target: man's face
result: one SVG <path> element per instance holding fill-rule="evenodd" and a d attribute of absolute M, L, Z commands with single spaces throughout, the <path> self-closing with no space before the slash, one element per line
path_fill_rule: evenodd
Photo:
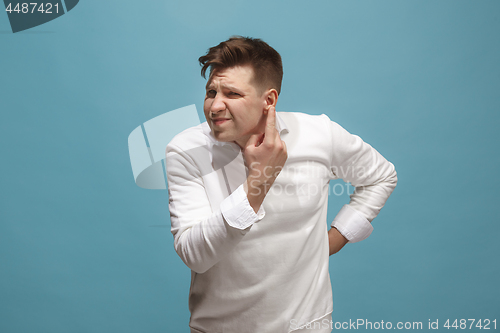
<path fill-rule="evenodd" d="M 211 76 L 207 84 L 204 105 L 204 114 L 215 138 L 219 141 L 229 142 L 234 141 L 242 147 L 244 147 L 250 136 L 264 131 L 265 119 L 263 112 L 266 106 L 266 102 L 265 93 L 260 93 L 252 81 L 254 73 L 252 66 L 236 66 L 234 67 L 214 71 Z"/>

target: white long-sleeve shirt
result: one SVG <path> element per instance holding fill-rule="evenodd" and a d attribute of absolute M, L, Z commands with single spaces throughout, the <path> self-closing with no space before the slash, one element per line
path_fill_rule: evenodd
<path fill-rule="evenodd" d="M 333 308 L 332 294 L 328 268 L 329 252 L 326 218 L 330 180 L 340 178 L 356 187 L 349 204 L 343 207 L 332 223 L 351 243 L 367 238 L 372 230 L 370 221 L 377 215 L 396 185 L 397 178 L 394 166 L 368 144 L 355 135 L 349 133 L 325 115 L 313 116 L 301 113 L 278 112 L 276 127 L 287 147 L 288 159 L 256 214 L 249 204 L 242 185 L 248 176 L 239 146 L 232 142 L 219 142 L 214 139 L 206 122 L 181 132 L 168 144 L 166 151 L 166 163 L 172 231 L 176 252 L 192 271 L 189 305 L 191 313 L 190 327 L 196 332 L 217 333 L 225 332 L 252 333 L 269 333 L 289 332 L 331 312 Z"/>

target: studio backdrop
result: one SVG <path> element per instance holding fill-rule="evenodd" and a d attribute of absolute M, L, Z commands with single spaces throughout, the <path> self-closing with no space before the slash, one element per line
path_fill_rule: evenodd
<path fill-rule="evenodd" d="M 400 182 L 374 223 L 374 231 L 367 240 L 349 245 L 329 259 L 334 298 L 334 330 L 367 329 L 366 322 L 392 329 L 477 332 L 498 329 L 500 317 L 500 244 L 499 194 L 500 145 L 500 1 L 421 0 L 214 1 L 51 1 L 32 3 L 4 0 L 5 11 L 0 12 L 0 190 L 0 332 L 121 332 L 188 332 L 190 271 L 174 252 L 164 171 L 164 148 L 169 139 L 184 129 L 202 123 L 205 86 L 197 59 L 211 47 L 235 34 L 261 38 L 282 54 L 285 77 L 276 110 L 324 114 L 367 142 L 395 165 Z M 328 222 L 349 199 L 350 185 L 337 180 L 330 185 Z"/>

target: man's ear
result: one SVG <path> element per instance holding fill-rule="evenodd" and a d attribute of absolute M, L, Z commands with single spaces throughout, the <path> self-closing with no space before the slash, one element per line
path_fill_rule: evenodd
<path fill-rule="evenodd" d="M 267 113 L 269 110 L 271 106 L 275 107 L 277 103 L 278 98 L 278 94 L 276 90 L 277 89 L 269 89 L 269 90 L 265 92 L 264 108 L 264 112 Z"/>

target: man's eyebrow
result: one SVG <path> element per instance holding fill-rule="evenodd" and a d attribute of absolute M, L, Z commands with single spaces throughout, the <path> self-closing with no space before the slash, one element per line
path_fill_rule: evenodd
<path fill-rule="evenodd" d="M 222 84 L 222 88 L 223 87 L 229 90 L 233 90 L 237 92 L 242 92 L 239 88 L 229 85 Z"/>
<path fill-rule="evenodd" d="M 221 84 L 221 87 L 229 90 L 233 90 L 237 92 L 241 93 L 244 92 L 240 89 L 234 86 L 226 84 Z M 214 88 L 213 87 L 212 82 L 207 82 L 206 86 L 206 90 Z"/>

